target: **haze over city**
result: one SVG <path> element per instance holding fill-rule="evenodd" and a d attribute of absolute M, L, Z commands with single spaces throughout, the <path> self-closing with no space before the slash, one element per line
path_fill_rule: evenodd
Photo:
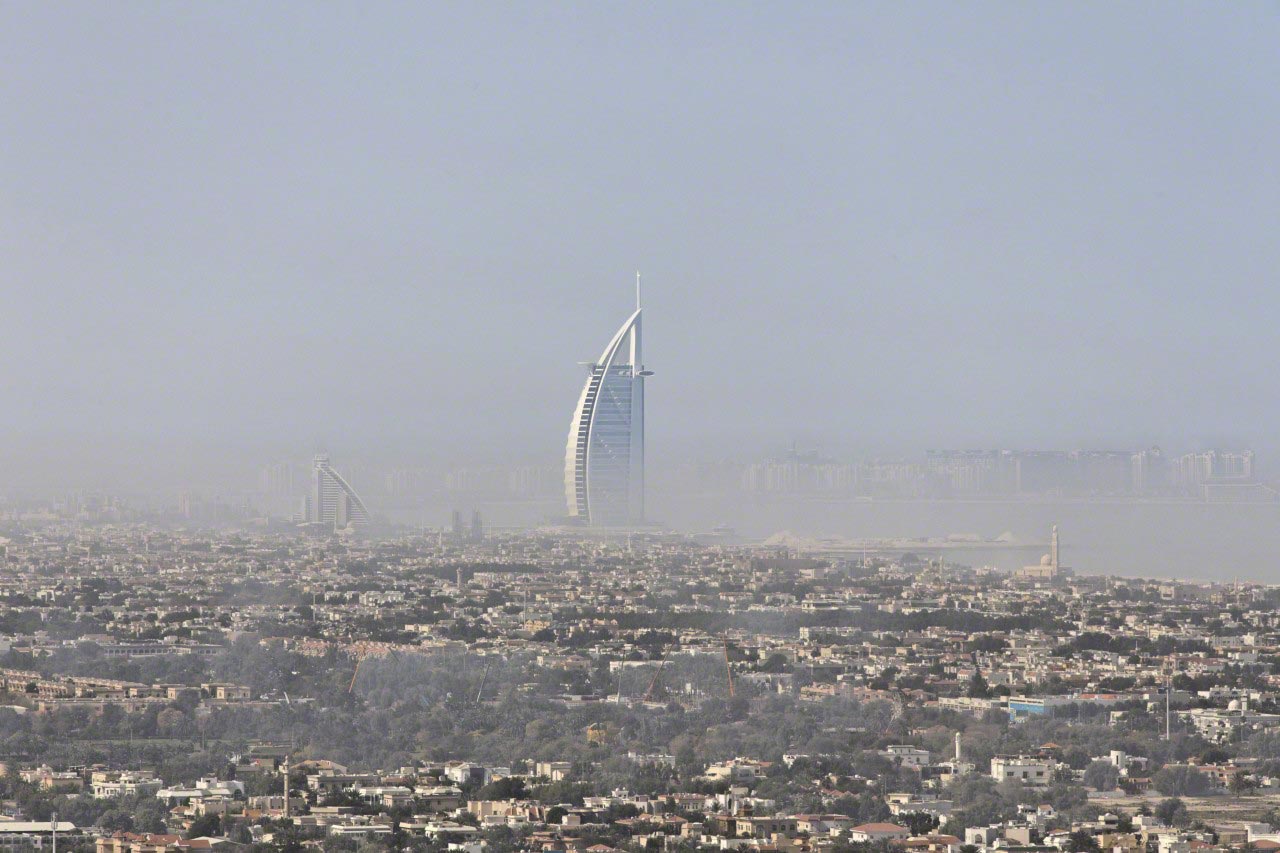
<path fill-rule="evenodd" d="M 1280 838 L 1280 409 L 1273 385 L 1280 222 L 1280 6 L 1272 2 L 489 2 L 45 2 L 9 0 L 0 19 L 0 828 L 2 853 L 1278 853 Z"/>

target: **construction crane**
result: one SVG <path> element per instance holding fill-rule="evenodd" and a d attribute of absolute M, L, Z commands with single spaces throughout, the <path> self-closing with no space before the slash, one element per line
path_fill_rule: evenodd
<path fill-rule="evenodd" d="M 901 693 L 894 692 L 889 694 L 887 700 L 890 705 L 891 711 L 889 720 L 885 724 L 882 734 L 890 734 L 893 730 L 893 724 L 899 720 L 905 715 L 906 706 Z"/>
<path fill-rule="evenodd" d="M 724 656 L 726 669 L 728 690 L 728 697 L 732 700 L 735 696 L 735 692 L 732 669 L 730 662 L 727 634 L 723 639 L 724 645 Z"/>
<path fill-rule="evenodd" d="M 481 702 L 489 671 L 491 662 L 486 658 L 485 666 L 476 696 L 475 701 L 477 704 Z"/>
<path fill-rule="evenodd" d="M 643 702 L 648 702 L 661 674 L 667 658 L 667 650 L 664 649 L 658 666 L 654 674 L 642 699 Z"/>
<path fill-rule="evenodd" d="M 360 668 L 367 656 L 368 655 L 362 654 L 357 657 L 357 662 L 350 681 L 348 689 L 349 694 L 353 693 L 356 681 Z"/>
<path fill-rule="evenodd" d="M 381 657 L 386 656 L 387 652 L 385 650 L 372 646 L 364 644 L 356 644 L 347 651 L 350 656 L 356 659 L 356 666 L 349 684 L 348 693 L 353 693 L 355 684 L 361 667 L 364 661 L 370 657 Z"/>

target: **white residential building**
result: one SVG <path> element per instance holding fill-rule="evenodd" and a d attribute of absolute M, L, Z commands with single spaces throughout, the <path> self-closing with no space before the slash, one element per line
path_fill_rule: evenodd
<path fill-rule="evenodd" d="M 991 762 L 991 776 L 998 782 L 1013 780 L 1021 781 L 1030 785 L 1046 785 L 1051 781 L 1055 763 L 1048 759 L 1031 756 L 995 756 Z"/>

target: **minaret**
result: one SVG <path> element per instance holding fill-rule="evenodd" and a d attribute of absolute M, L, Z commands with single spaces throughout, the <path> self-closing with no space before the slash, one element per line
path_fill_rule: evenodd
<path fill-rule="evenodd" d="M 1059 538 L 1057 525 L 1052 525 L 1051 540 L 1051 548 L 1050 552 L 1051 560 L 1051 567 L 1056 575 L 1059 568 Z"/>
<path fill-rule="evenodd" d="M 290 792 L 289 771 L 289 757 L 286 753 L 283 764 L 283 793 L 284 797 L 283 810 L 283 817 L 287 820 L 290 816 L 290 807 L 289 796 Z"/>
<path fill-rule="evenodd" d="M 954 750 L 955 752 L 954 759 L 957 769 L 962 760 L 961 733 L 957 731 L 954 737 Z"/>

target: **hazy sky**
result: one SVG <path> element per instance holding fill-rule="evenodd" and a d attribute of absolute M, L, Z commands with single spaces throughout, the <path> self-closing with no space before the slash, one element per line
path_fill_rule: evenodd
<path fill-rule="evenodd" d="M 633 270 L 645 272 L 651 451 L 726 438 L 722 447 L 760 448 L 796 437 L 857 449 L 966 445 L 1062 446 L 1225 441 L 1269 446 L 1280 409 L 1275 377 L 1280 255 L 1280 4 L 1270 3 L 234 3 L 6 2 L 0 12 L 0 413 L 0 437 L 27 447 L 42 436 L 144 445 L 169 441 L 406 449 L 425 456 L 483 452 L 507 442 L 516 454 L 556 460 L 583 375 L 576 362 L 594 357 L 631 308 Z"/>

